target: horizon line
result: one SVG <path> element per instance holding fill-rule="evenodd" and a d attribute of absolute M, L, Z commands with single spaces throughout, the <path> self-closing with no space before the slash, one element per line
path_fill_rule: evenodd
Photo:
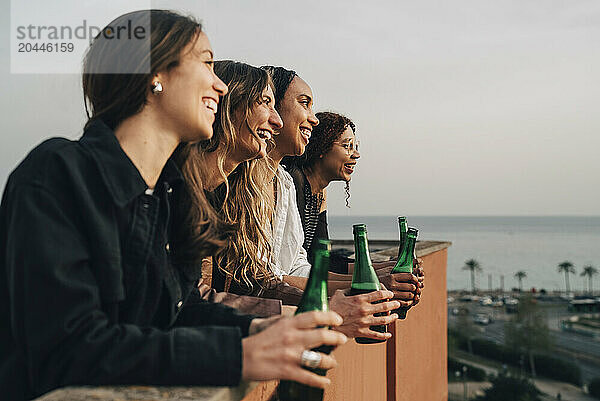
<path fill-rule="evenodd" d="M 600 217 L 600 214 L 547 214 L 543 215 L 515 214 L 471 214 L 473 215 L 465 214 L 414 214 L 405 216 L 418 217 Z M 330 214 L 329 217 L 379 217 L 402 216 L 398 214 L 354 214 L 350 215 L 334 214 Z"/>

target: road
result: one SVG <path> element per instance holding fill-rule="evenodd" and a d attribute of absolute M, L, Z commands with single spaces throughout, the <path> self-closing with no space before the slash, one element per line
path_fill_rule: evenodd
<path fill-rule="evenodd" d="M 600 377 L 600 340 L 560 330 L 560 321 L 572 316 L 567 310 L 566 305 L 545 308 L 547 312 L 548 326 L 551 331 L 557 353 L 565 359 L 576 362 L 582 370 L 582 377 L 585 383 L 593 378 Z M 469 307 L 471 317 L 476 313 L 482 313 L 493 316 L 494 321 L 486 326 L 475 325 L 480 329 L 480 336 L 500 344 L 504 344 L 504 324 L 512 315 L 504 313 L 503 308 L 495 308 L 474 303 L 453 302 L 448 306 L 448 325 L 453 328 L 457 323 L 458 317 L 452 314 L 452 308 Z"/>

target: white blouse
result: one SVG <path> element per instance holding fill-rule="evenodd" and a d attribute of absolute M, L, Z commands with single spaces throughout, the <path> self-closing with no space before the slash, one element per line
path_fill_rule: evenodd
<path fill-rule="evenodd" d="M 307 259 L 307 255 L 306 251 L 303 247 L 304 239 L 304 233 L 299 212 L 297 207 L 296 196 L 296 190 L 292 178 L 289 174 L 282 166 L 278 166 L 276 174 L 277 180 L 277 203 L 275 209 L 275 215 L 272 223 L 273 229 L 272 259 L 271 264 L 274 274 L 280 278 L 284 275 L 305 277 L 309 276 L 311 266 Z"/>

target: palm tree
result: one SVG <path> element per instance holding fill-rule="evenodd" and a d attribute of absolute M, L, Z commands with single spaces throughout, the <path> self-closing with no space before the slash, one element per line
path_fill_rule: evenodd
<path fill-rule="evenodd" d="M 598 273 L 598 269 L 594 267 L 591 265 L 588 265 L 584 266 L 583 271 L 580 276 L 587 276 L 588 278 L 588 290 L 591 296 L 592 294 L 593 296 L 593 290 L 592 281 L 593 275 L 599 274 Z"/>
<path fill-rule="evenodd" d="M 471 283 L 472 293 L 475 293 L 475 272 L 479 272 L 482 271 L 482 270 L 479 263 L 474 259 L 470 259 L 465 262 L 465 267 L 464 265 L 463 270 L 469 270 L 471 273 Z"/>
<path fill-rule="evenodd" d="M 527 277 L 527 275 L 525 271 L 519 271 L 515 273 L 514 277 L 518 279 L 519 283 L 519 291 L 522 292 L 522 279 L 526 277 Z"/>
<path fill-rule="evenodd" d="M 570 291 L 569 280 L 569 273 L 575 273 L 574 265 L 569 261 L 564 261 L 558 265 L 558 271 L 559 273 L 563 272 L 565 273 L 565 277 L 566 289 L 567 295 Z"/>

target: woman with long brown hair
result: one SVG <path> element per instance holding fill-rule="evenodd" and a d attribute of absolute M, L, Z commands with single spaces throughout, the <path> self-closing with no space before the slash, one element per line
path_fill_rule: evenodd
<path fill-rule="evenodd" d="M 216 114 L 213 138 L 186 146 L 186 160 L 182 168 L 187 181 L 192 182 L 199 177 L 204 184 L 196 187 L 194 191 L 209 191 L 211 200 L 223 219 L 235 226 L 223 248 L 213 255 L 213 287 L 223 291 L 253 294 L 260 293 L 260 285 L 267 286 L 275 278 L 269 266 L 268 256 L 271 251 L 271 234 L 268 224 L 274 207 L 266 185 L 261 185 L 269 174 L 269 164 L 258 161 L 266 156 L 268 147 L 272 147 L 272 138 L 282 126 L 281 118 L 275 109 L 272 81 L 265 71 L 247 64 L 233 61 L 216 61 L 215 72 L 229 87 L 229 93 L 222 98 L 222 105 Z"/>
<path fill-rule="evenodd" d="M 233 309 L 200 301 L 197 289 L 201 257 L 219 250 L 224 243 L 219 219 L 201 192 L 190 192 L 171 156 L 181 143 L 209 140 L 220 97 L 227 93 L 227 87 L 213 72 L 213 51 L 200 25 L 193 19 L 169 11 L 155 10 L 128 13 L 111 22 L 92 43 L 84 61 L 83 84 L 89 119 L 78 142 L 56 137 L 38 145 L 10 175 L 0 207 L 0 318 L 8 327 L 0 331 L 0 395 L 11 400 L 31 399 L 60 386 L 118 384 L 235 385 L 241 380 L 289 379 L 322 388 L 329 380 L 301 368 L 306 350 L 323 343 L 337 346 L 345 341 L 344 335 L 316 327 L 340 325 L 341 319 L 336 313 L 312 313 L 272 322 L 243 315 Z M 115 38 L 116 28 L 129 26 L 148 33 L 141 39 Z M 321 368 L 328 369 L 336 364 L 330 356 L 318 354 Z M 184 248 L 185 241 L 170 239 L 189 237 L 190 245 Z M 190 215 L 185 208 L 192 204 L 197 208 Z"/>

